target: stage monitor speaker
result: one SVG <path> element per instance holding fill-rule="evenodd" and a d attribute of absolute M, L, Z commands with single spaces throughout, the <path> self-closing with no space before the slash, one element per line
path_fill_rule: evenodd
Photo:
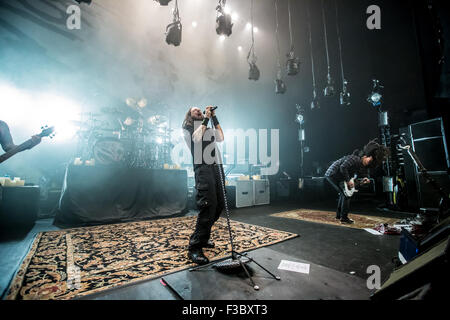
<path fill-rule="evenodd" d="M 254 204 L 257 205 L 265 205 L 270 204 L 270 187 L 269 180 L 253 180 L 254 184 Z"/>
<path fill-rule="evenodd" d="M 237 180 L 236 183 L 236 206 L 237 208 L 248 207 L 253 206 L 254 200 L 254 188 L 253 181 L 251 180 Z"/>
<path fill-rule="evenodd" d="M 447 296 L 440 296 L 439 292 L 448 285 L 449 281 L 448 265 L 449 249 L 449 243 L 450 237 L 447 237 L 426 251 L 416 257 L 407 263 L 394 270 L 387 280 L 383 284 L 380 289 L 375 292 L 371 297 L 372 300 L 393 300 L 400 299 L 421 288 L 427 285 L 431 285 L 432 298 L 445 299 Z"/>

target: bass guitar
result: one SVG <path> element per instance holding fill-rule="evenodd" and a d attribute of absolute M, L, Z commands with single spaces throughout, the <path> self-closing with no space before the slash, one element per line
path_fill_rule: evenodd
<path fill-rule="evenodd" d="M 1 155 L 0 156 L 0 164 L 4 162 L 13 156 L 23 151 L 28 150 L 40 143 L 38 140 L 31 138 L 20 145 L 5 153 Z M 41 138 L 46 137 L 54 138 L 54 127 L 49 127 L 41 128 L 43 129 L 41 133 L 35 135 Z"/>

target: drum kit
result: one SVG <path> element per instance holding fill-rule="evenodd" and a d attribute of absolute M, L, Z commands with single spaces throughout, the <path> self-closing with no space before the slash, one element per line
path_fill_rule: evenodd
<path fill-rule="evenodd" d="M 104 165 L 113 165 L 134 168 L 163 168 L 165 164 L 171 164 L 170 153 L 173 147 L 171 140 L 171 133 L 169 116 L 158 114 L 147 107 L 147 99 L 141 99 L 137 101 L 129 97 L 126 101 L 127 108 L 122 110 L 115 108 L 103 108 L 100 113 L 80 113 L 81 121 L 72 121 L 79 129 L 77 133 L 79 143 L 77 153 L 80 159 L 95 159 L 95 164 Z"/>

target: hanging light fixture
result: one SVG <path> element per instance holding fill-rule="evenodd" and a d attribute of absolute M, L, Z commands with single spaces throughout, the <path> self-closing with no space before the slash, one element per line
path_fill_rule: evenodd
<path fill-rule="evenodd" d="M 327 84 L 325 88 L 324 89 L 324 96 L 329 97 L 334 95 L 334 84 L 333 80 L 331 76 L 331 71 L 329 55 L 328 44 L 327 32 L 326 21 L 324 5 L 324 0 L 321 0 L 322 10 L 322 17 L 324 28 L 325 44 L 327 60 L 328 71 L 327 76 Z"/>
<path fill-rule="evenodd" d="M 311 103 L 310 106 L 312 110 L 319 109 L 320 109 L 319 99 L 317 95 L 316 88 L 316 83 L 314 67 L 314 59 L 313 52 L 312 39 L 311 20 L 309 6 L 307 6 L 307 10 L 308 28 L 309 38 L 310 50 L 310 54 L 312 70 L 313 91 L 313 98 Z"/>
<path fill-rule="evenodd" d="M 255 0 L 251 0 L 251 27 L 252 43 L 251 47 L 247 56 L 247 60 L 249 64 L 249 80 L 253 80 L 255 81 L 259 80 L 260 76 L 260 72 L 257 66 L 256 65 L 257 58 L 255 52 L 254 30 L 253 17 L 253 1 Z"/>
<path fill-rule="evenodd" d="M 178 0 L 175 0 L 175 7 L 173 13 L 173 22 L 166 27 L 166 40 L 167 44 L 171 45 L 178 46 L 181 44 L 182 34 L 182 26 L 179 14 L 178 4 Z"/>
<path fill-rule="evenodd" d="M 291 13 L 290 0 L 288 0 L 288 12 L 289 22 L 290 44 L 290 51 L 287 55 L 288 60 L 287 61 L 286 65 L 287 69 L 287 74 L 292 76 L 298 74 L 300 65 L 299 58 L 295 56 L 293 40 L 292 23 L 291 17 Z"/>
<path fill-rule="evenodd" d="M 373 79 L 372 82 L 373 86 L 372 91 L 369 95 L 367 99 L 367 100 L 372 106 L 377 107 L 381 107 L 383 97 L 382 93 L 382 89 L 385 87 L 381 85 L 379 80 L 375 79 Z"/>
<path fill-rule="evenodd" d="M 343 106 L 349 106 L 351 103 L 350 98 L 350 94 L 348 91 L 348 82 L 345 78 L 344 73 L 343 61 L 342 50 L 342 43 L 340 33 L 339 24 L 338 5 L 336 0 L 335 0 L 336 18 L 336 28 L 337 32 L 339 49 L 340 59 L 341 70 L 342 86 L 342 90 L 340 93 L 340 105 Z"/>
<path fill-rule="evenodd" d="M 219 0 L 219 4 L 216 8 L 217 15 L 216 20 L 216 33 L 219 35 L 223 35 L 230 36 L 232 33 L 232 29 L 233 25 L 232 20 L 232 16 L 228 13 L 225 12 L 226 0 Z"/>
<path fill-rule="evenodd" d="M 277 52 L 277 69 L 278 69 L 277 73 L 277 77 L 275 81 L 275 86 L 276 84 L 275 90 L 276 94 L 283 94 L 285 93 L 287 89 L 285 84 L 283 80 L 282 79 L 282 71 L 280 59 L 281 54 L 280 53 L 279 36 L 278 29 L 279 31 L 278 10 L 278 0 L 275 0 L 275 6 L 276 26 L 276 32 Z"/>
<path fill-rule="evenodd" d="M 154 0 L 157 2 L 162 6 L 167 6 L 168 4 L 171 0 Z"/>

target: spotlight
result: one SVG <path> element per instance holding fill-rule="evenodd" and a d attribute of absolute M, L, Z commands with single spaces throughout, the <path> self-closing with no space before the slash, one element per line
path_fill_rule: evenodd
<path fill-rule="evenodd" d="M 167 6 L 168 4 L 171 0 L 154 0 L 157 2 L 162 6 Z"/>
<path fill-rule="evenodd" d="M 226 12 L 225 8 L 226 0 L 219 0 L 219 4 L 216 8 L 217 13 L 216 24 L 216 33 L 219 35 L 223 35 L 230 36 L 232 33 L 232 26 L 233 28 L 232 18 L 230 14 Z"/>
<path fill-rule="evenodd" d="M 313 91 L 313 99 L 311 103 L 311 110 L 320 109 L 320 105 L 318 97 L 315 88 Z"/>
<path fill-rule="evenodd" d="M 250 66 L 249 73 L 249 80 L 253 80 L 255 81 L 259 80 L 260 76 L 260 72 L 257 66 L 255 61 L 251 62 L 249 62 L 249 68 Z"/>
<path fill-rule="evenodd" d="M 287 68 L 287 74 L 291 76 L 296 75 L 298 74 L 300 65 L 299 58 L 295 57 L 293 51 L 291 51 L 287 56 L 288 58 L 286 66 Z"/>
<path fill-rule="evenodd" d="M 249 21 L 246 25 L 246 29 L 249 30 L 250 30 L 252 26 L 250 22 Z"/>
<path fill-rule="evenodd" d="M 192 22 L 192 27 L 196 28 L 197 26 L 197 22 L 195 21 Z"/>
<path fill-rule="evenodd" d="M 383 97 L 381 92 L 384 87 L 380 84 L 379 80 L 373 79 L 372 82 L 373 82 L 373 86 L 371 94 L 368 96 L 367 101 L 375 107 L 381 106 L 382 100 Z"/>
<path fill-rule="evenodd" d="M 333 81 L 329 72 L 328 71 L 327 80 L 327 84 L 325 88 L 324 89 L 324 96 L 329 97 L 334 95 L 335 91 L 333 83 Z"/>
<path fill-rule="evenodd" d="M 258 28 L 256 27 L 254 27 L 253 30 L 256 34 L 258 32 Z"/>
<path fill-rule="evenodd" d="M 305 109 L 301 106 L 298 104 L 296 104 L 297 111 L 296 118 L 296 122 L 300 124 L 301 125 L 303 125 L 305 121 L 304 122 Z"/>
<path fill-rule="evenodd" d="M 284 94 L 286 92 L 287 88 L 284 82 L 280 79 L 276 79 L 275 81 L 276 87 L 275 85 L 275 90 L 276 94 Z"/>
<path fill-rule="evenodd" d="M 178 46 L 181 44 L 182 36 L 182 25 L 180 19 L 177 1 L 176 1 L 174 10 L 173 11 L 173 22 L 166 27 L 166 40 L 167 44 L 171 45 Z"/>
<path fill-rule="evenodd" d="M 238 51 L 242 51 L 242 46 L 239 46 L 237 47 Z"/>
<path fill-rule="evenodd" d="M 347 87 L 348 83 L 347 80 L 344 79 L 343 84 L 343 89 L 341 93 L 340 94 L 340 105 L 343 106 L 349 106 L 351 103 L 350 98 L 350 94 L 348 91 Z"/>
<path fill-rule="evenodd" d="M 181 44 L 182 34 L 182 26 L 180 21 L 175 21 L 167 26 L 166 31 L 166 40 L 167 44 L 171 45 L 178 46 Z"/>

